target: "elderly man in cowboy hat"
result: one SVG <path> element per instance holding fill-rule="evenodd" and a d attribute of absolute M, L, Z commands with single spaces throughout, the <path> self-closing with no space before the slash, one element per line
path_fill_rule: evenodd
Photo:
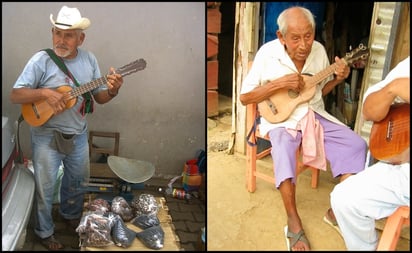
<path fill-rule="evenodd" d="M 52 217 L 52 207 L 59 168 L 63 167 L 64 174 L 61 182 L 60 195 L 60 207 L 59 212 L 62 217 L 73 230 L 78 226 L 82 215 L 84 195 L 89 177 L 89 156 L 86 114 L 93 112 L 93 105 L 94 101 L 100 104 L 106 103 L 115 98 L 123 82 L 122 76 L 110 68 L 106 83 L 74 99 L 66 97 L 68 92 L 62 92 L 61 87 L 70 87 L 69 90 L 101 77 L 98 63 L 96 57 L 90 52 L 80 48 L 85 38 L 84 30 L 90 26 L 90 20 L 81 16 L 79 9 L 62 6 L 55 21 L 50 14 L 53 50 L 41 50 L 33 55 L 24 68 L 13 87 L 10 97 L 12 103 L 21 104 L 29 104 L 38 119 L 42 119 L 41 107 L 50 107 L 52 111 L 52 116 L 40 124 L 31 125 L 32 156 L 36 186 L 36 194 L 34 207 L 35 213 L 35 233 L 48 250 L 58 250 L 64 247 L 56 238 L 54 234 L 54 223 Z M 68 106 L 69 101 L 74 101 L 72 105 Z"/>

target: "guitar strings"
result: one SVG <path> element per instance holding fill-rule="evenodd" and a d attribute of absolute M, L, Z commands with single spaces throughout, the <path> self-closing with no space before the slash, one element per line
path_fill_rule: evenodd
<path fill-rule="evenodd" d="M 88 83 L 84 85 L 82 85 L 73 89 L 68 92 L 69 96 L 69 100 L 73 99 L 85 93 L 102 85 L 107 82 L 107 76 L 103 76 Z M 138 71 L 139 70 L 143 70 L 146 66 L 146 62 L 144 59 L 140 59 L 125 65 L 122 67 L 117 69 L 115 72 L 122 75 L 123 76 L 125 76 Z"/>
<path fill-rule="evenodd" d="M 102 85 L 106 82 L 107 82 L 107 78 L 108 77 L 104 76 L 103 77 L 96 79 L 92 81 L 87 84 L 77 87 L 70 91 L 70 94 L 75 97 L 79 96 L 89 91 Z"/>
<path fill-rule="evenodd" d="M 336 68 L 337 64 L 336 62 L 330 65 L 323 70 L 314 75 L 310 73 L 300 73 L 285 63 L 282 62 L 281 59 L 277 58 L 278 62 L 283 66 L 287 68 L 293 72 L 301 75 L 307 75 L 311 77 L 304 81 L 308 84 L 307 87 L 311 87 L 316 85 L 328 76 L 333 74 Z"/>

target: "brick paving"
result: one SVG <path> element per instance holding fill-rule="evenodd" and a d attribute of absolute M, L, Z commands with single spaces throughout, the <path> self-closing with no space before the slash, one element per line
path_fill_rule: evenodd
<path fill-rule="evenodd" d="M 205 188 L 201 188 L 197 199 L 193 197 L 189 200 L 183 200 L 174 198 L 170 196 L 165 196 L 157 190 L 161 187 L 164 189 L 168 182 L 160 179 L 161 180 L 148 180 L 149 184 L 145 184 L 144 189 L 136 190 L 132 190 L 135 196 L 142 193 L 149 193 L 156 197 L 165 197 L 166 202 L 175 232 L 180 243 L 180 247 L 182 251 L 200 251 L 205 249 L 204 247 L 200 242 L 201 229 L 206 226 L 206 212 L 205 208 L 206 204 L 205 192 Z M 78 244 L 79 244 L 79 239 L 77 234 L 73 232 L 68 232 L 66 225 L 62 220 L 58 214 L 58 205 L 54 205 L 53 211 L 55 222 L 55 235 L 66 247 L 62 251 L 80 251 Z M 33 223 L 32 218 L 28 225 L 26 233 L 26 239 L 23 246 L 16 250 L 18 251 L 44 251 L 45 249 L 39 242 L 33 231 Z"/>
<path fill-rule="evenodd" d="M 206 218 L 205 220 L 206 212 L 205 207 L 205 203 L 204 199 L 198 198 L 200 199 L 193 198 L 188 201 L 184 200 L 177 199 L 167 196 L 166 199 L 167 205 L 169 209 L 169 214 L 171 215 L 173 224 L 175 228 L 175 231 L 178 236 L 180 240 L 181 247 L 186 251 L 194 251 L 199 250 L 199 245 L 198 245 L 201 228 L 205 226 Z"/>

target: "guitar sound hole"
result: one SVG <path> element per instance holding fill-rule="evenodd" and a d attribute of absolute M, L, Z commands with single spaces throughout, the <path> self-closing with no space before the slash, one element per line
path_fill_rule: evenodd
<path fill-rule="evenodd" d="M 288 92 L 289 97 L 292 98 L 296 98 L 299 94 L 299 92 L 297 92 L 291 89 L 289 89 Z"/>

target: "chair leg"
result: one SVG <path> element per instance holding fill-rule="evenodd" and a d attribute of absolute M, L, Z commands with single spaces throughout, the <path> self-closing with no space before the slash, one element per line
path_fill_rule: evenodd
<path fill-rule="evenodd" d="M 256 157 L 257 147 L 248 145 L 246 150 L 247 154 L 247 162 L 246 177 L 247 183 L 246 181 L 247 190 L 250 192 L 254 192 L 256 189 Z"/>
<path fill-rule="evenodd" d="M 319 169 L 315 168 L 312 167 L 311 170 L 312 177 L 311 180 L 311 186 L 313 189 L 317 188 L 318 184 L 319 177 L 320 171 Z"/>
<path fill-rule="evenodd" d="M 403 224 L 410 225 L 410 208 L 407 206 L 400 206 L 394 213 L 388 217 L 386 222 L 380 239 L 378 245 L 377 250 L 380 251 L 395 250 L 399 239 Z"/>

